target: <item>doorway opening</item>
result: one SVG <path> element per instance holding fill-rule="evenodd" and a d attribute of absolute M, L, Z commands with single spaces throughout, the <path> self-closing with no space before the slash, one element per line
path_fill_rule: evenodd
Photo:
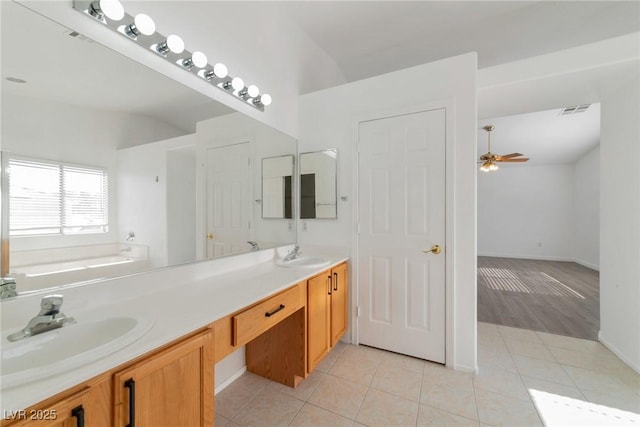
<path fill-rule="evenodd" d="M 499 154 L 517 152 L 531 159 L 525 163 L 498 163 L 498 170 L 478 171 L 478 321 L 592 340 L 596 340 L 599 329 L 599 176 L 600 104 L 591 104 L 495 118 L 479 121 L 478 154 L 486 151 L 487 137 L 482 127 L 490 124 L 496 126 L 492 134 L 492 151 Z"/>

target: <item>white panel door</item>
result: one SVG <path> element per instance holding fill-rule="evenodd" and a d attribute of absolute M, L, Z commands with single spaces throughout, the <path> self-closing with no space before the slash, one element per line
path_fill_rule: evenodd
<path fill-rule="evenodd" d="M 241 143 L 207 150 L 206 175 L 206 226 L 206 256 L 209 258 L 247 251 L 248 247 L 247 241 L 250 240 L 251 199 L 250 143 Z"/>
<path fill-rule="evenodd" d="M 359 176 L 358 295 L 359 310 L 358 333 L 360 343 L 441 363 L 445 361 L 445 109 L 439 109 L 359 123 Z M 441 254 L 423 253 L 436 244 L 442 247 Z"/>

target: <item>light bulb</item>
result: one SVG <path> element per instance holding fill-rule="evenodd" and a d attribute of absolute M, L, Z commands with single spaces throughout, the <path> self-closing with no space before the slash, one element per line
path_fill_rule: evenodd
<path fill-rule="evenodd" d="M 112 20 L 116 21 L 120 21 L 124 17 L 125 11 L 124 13 L 124 8 L 121 3 L 117 0 L 99 0 L 99 8 L 101 9 L 105 16 Z"/>
<path fill-rule="evenodd" d="M 491 171 L 495 171 L 499 169 L 499 168 L 496 163 L 491 163 L 490 167 L 489 165 L 489 170 Z"/>
<path fill-rule="evenodd" d="M 183 52 L 185 47 L 184 42 L 181 37 L 180 37 L 176 35 L 169 35 L 167 38 L 166 42 L 165 42 L 170 51 L 174 53 L 179 54 Z"/>
<path fill-rule="evenodd" d="M 157 45 L 153 45 L 152 48 L 155 46 L 156 51 L 160 54 L 166 56 L 168 53 L 170 51 L 177 54 L 184 52 L 184 41 L 179 36 L 175 35 L 171 35 L 162 43 Z"/>
<path fill-rule="evenodd" d="M 247 94 L 252 98 L 256 98 L 259 94 L 259 88 L 255 85 L 250 85 L 247 89 Z"/>
<path fill-rule="evenodd" d="M 484 172 L 489 172 L 489 164 L 490 163 L 486 162 L 481 165 L 480 170 Z"/>
<path fill-rule="evenodd" d="M 234 90 L 239 91 L 243 89 L 244 87 L 244 82 L 241 78 L 237 77 L 236 77 L 232 79 L 231 85 Z"/>
<path fill-rule="evenodd" d="M 192 58 L 191 59 L 194 65 L 199 68 L 204 68 L 207 64 L 207 58 L 206 56 L 203 52 L 197 51 L 192 54 Z"/>
<path fill-rule="evenodd" d="M 263 105 L 266 106 L 270 105 L 272 103 L 272 99 L 270 95 L 268 94 L 263 94 L 260 98 Z"/>
<path fill-rule="evenodd" d="M 134 19 L 134 24 L 138 31 L 142 34 L 147 36 L 152 35 L 155 31 L 155 24 L 153 20 L 148 15 L 144 14 L 138 14 Z"/>
<path fill-rule="evenodd" d="M 213 71 L 216 77 L 221 78 L 225 78 L 228 74 L 228 70 L 225 64 L 221 63 L 216 63 L 213 68 Z"/>

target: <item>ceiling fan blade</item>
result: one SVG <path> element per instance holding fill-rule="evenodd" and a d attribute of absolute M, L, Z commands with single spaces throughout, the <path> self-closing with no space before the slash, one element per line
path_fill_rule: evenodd
<path fill-rule="evenodd" d="M 508 159 L 510 158 L 505 159 L 503 158 L 499 158 L 494 161 L 501 162 L 525 162 L 529 160 L 529 158 L 514 158 Z"/>
<path fill-rule="evenodd" d="M 512 154 L 503 155 L 499 155 L 498 158 L 507 158 L 520 157 L 524 155 L 520 153 L 510 153 Z"/>

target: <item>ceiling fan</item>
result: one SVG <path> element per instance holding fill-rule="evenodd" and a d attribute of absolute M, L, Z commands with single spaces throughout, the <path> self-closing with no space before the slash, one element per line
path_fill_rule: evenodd
<path fill-rule="evenodd" d="M 488 152 L 480 156 L 480 162 L 477 163 L 482 163 L 480 169 L 484 172 L 494 171 L 499 169 L 496 163 L 499 162 L 526 162 L 530 158 L 520 157 L 524 155 L 519 153 L 514 153 L 503 155 L 499 155 L 491 153 L 490 138 L 490 133 L 495 129 L 495 125 L 487 125 L 482 128 L 488 133 Z"/>

